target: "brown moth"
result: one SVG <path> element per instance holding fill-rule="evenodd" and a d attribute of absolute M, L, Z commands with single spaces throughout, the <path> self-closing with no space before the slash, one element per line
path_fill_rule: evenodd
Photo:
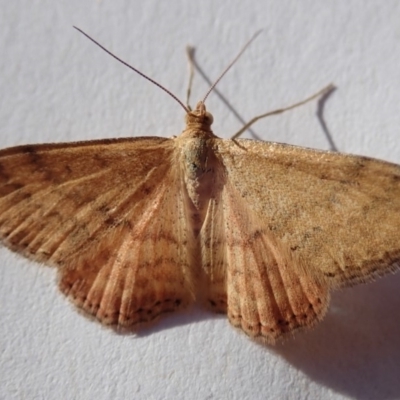
<path fill-rule="evenodd" d="M 144 137 L 68 143 L 18 146 L 0 151 L 0 237 L 5 246 L 33 260 L 55 266 L 58 270 L 60 290 L 78 307 L 104 324 L 125 327 L 153 320 L 162 314 L 187 307 L 197 299 L 214 312 L 227 313 L 230 322 L 252 337 L 260 337 L 269 343 L 320 321 L 326 312 L 332 290 L 370 281 L 400 268 L 400 166 L 370 158 L 245 139 L 226 140 L 218 138 L 211 130 L 212 117 L 200 101 L 194 111 L 187 110 L 185 128 L 180 136 L 172 138 Z"/>

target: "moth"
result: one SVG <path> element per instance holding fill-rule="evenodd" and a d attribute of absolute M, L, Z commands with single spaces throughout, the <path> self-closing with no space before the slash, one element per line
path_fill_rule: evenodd
<path fill-rule="evenodd" d="M 225 140 L 216 136 L 211 129 L 213 118 L 201 100 L 194 110 L 186 109 L 186 127 L 179 136 L 171 138 L 143 137 L 54 144 L 26 145 L 0 150 L 0 234 L 2 243 L 10 249 L 31 259 L 57 268 L 60 290 L 78 307 L 104 324 L 127 328 L 153 320 L 162 314 L 182 309 L 197 301 L 215 312 L 226 313 L 232 325 L 241 329 L 249 336 L 261 338 L 270 343 L 316 324 L 326 313 L 331 291 L 369 281 L 400 268 L 400 166 L 370 158 L 304 148 L 284 144 L 242 139 Z"/>

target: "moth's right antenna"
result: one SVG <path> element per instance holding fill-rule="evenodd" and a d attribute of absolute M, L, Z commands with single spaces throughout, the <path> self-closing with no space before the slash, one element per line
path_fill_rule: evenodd
<path fill-rule="evenodd" d="M 236 62 L 244 52 L 255 39 L 262 31 L 263 30 L 258 30 L 243 47 L 238 54 L 225 69 L 210 88 L 203 99 L 202 103 L 204 103 L 209 95 L 213 90 L 215 87 L 224 76 L 229 70 Z"/>

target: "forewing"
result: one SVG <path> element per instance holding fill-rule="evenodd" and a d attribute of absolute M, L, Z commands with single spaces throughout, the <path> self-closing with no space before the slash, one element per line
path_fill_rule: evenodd
<path fill-rule="evenodd" d="M 69 144 L 26 146 L 0 151 L 0 232 L 3 242 L 13 250 L 33 259 L 58 266 L 60 278 L 60 289 L 80 307 L 106 324 L 129 325 L 150 320 L 162 313 L 182 307 L 190 302 L 192 298 L 187 271 L 188 259 L 186 251 L 187 233 L 180 190 L 180 176 L 171 161 L 174 155 L 173 140 L 159 138 L 139 138 Z"/>
<path fill-rule="evenodd" d="M 370 280 L 400 267 L 400 166 L 364 157 L 320 151 L 273 143 L 239 140 L 234 142 L 222 141 L 219 147 L 231 186 L 266 229 L 268 233 L 281 242 L 314 273 L 322 274 L 332 287 L 342 287 Z"/>

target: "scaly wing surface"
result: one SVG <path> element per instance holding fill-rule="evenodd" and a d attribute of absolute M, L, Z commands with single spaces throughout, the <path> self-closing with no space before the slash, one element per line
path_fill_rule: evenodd
<path fill-rule="evenodd" d="M 225 181 L 222 190 L 211 203 L 202 234 L 204 264 L 209 266 L 206 272 L 210 281 L 207 303 L 218 312 L 226 309 L 231 322 L 252 336 L 261 336 L 270 342 L 297 329 L 311 326 L 323 317 L 329 301 L 329 290 L 372 280 L 376 277 L 399 268 L 400 256 L 400 166 L 372 159 L 300 148 L 287 145 L 246 140 L 229 141 L 217 140 L 215 148 L 224 170 Z"/>
<path fill-rule="evenodd" d="M 106 324 L 128 326 L 153 319 L 162 313 L 186 306 L 193 298 L 187 248 L 188 239 L 180 187 L 179 174 L 173 165 L 174 147 L 172 140 L 160 138 L 137 138 L 48 145 L 23 146 L 0 151 L 0 233 L 3 243 L 11 249 L 37 261 L 58 266 L 60 288 L 76 305 Z"/>

